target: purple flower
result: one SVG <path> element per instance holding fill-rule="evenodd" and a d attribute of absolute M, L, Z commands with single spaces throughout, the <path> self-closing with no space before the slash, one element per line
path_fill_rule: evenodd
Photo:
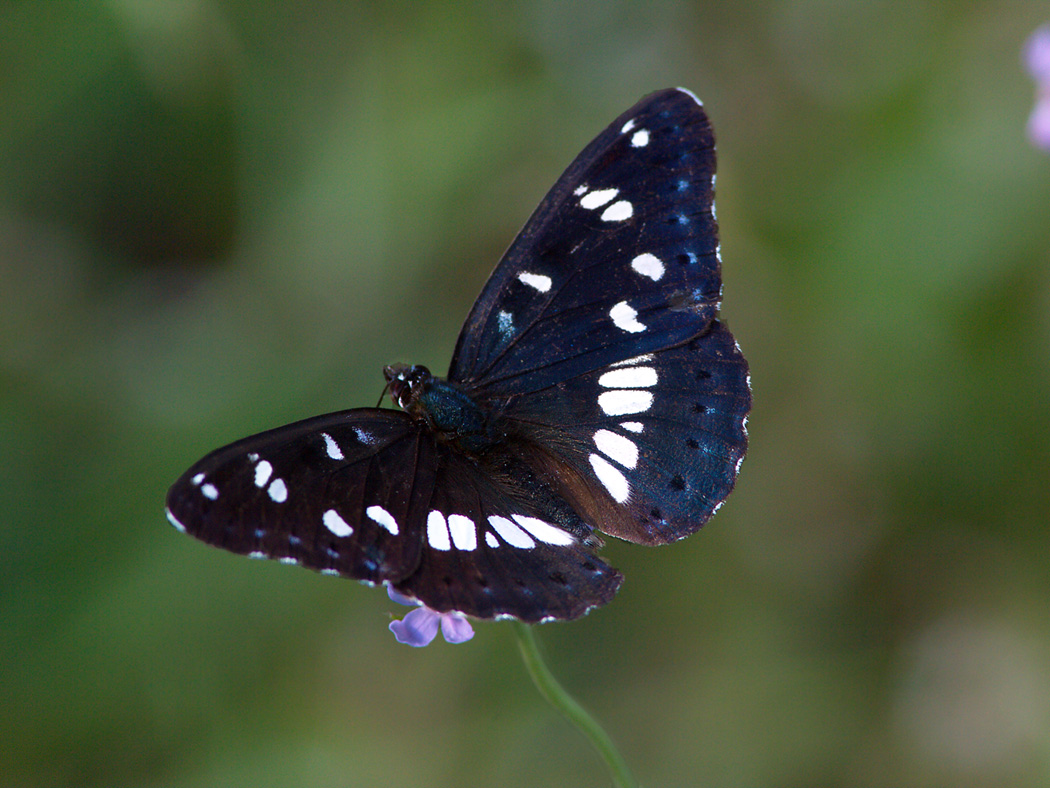
<path fill-rule="evenodd" d="M 468 620 L 459 612 L 440 613 L 425 606 L 417 600 L 400 594 L 392 586 L 388 586 L 388 594 L 391 600 L 399 604 L 418 607 L 406 615 L 404 619 L 391 622 L 389 628 L 398 642 L 415 647 L 428 646 L 436 636 L 439 626 L 446 641 L 451 644 L 458 644 L 468 641 L 474 636 L 474 632 Z"/>
<path fill-rule="evenodd" d="M 1037 147 L 1050 151 L 1050 23 L 1037 29 L 1027 41 L 1024 50 L 1024 61 L 1036 84 L 1036 101 L 1027 125 L 1027 132 L 1030 140 Z"/>

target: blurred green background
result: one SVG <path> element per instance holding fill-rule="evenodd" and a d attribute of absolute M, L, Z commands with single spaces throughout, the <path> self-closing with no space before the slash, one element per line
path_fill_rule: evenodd
<path fill-rule="evenodd" d="M 554 672 L 603 720 L 645 786 L 1050 786 L 1050 159 L 1023 138 L 1034 89 L 1019 61 L 1022 42 L 1050 13 L 1045 2 L 719 2 L 295 3 L 117 0 L 111 2 L 0 4 L 0 786 L 599 786 L 609 781 L 587 744 L 538 698 L 521 666 L 510 626 L 482 623 L 470 645 L 399 646 L 385 628 L 396 608 L 379 589 L 220 552 L 175 533 L 162 516 L 167 485 L 210 448 L 290 420 L 376 401 L 384 363 L 406 360 L 445 370 L 460 323 L 500 253 L 564 167 L 605 125 L 650 90 L 682 84 L 702 97 L 718 134 L 726 319 L 751 360 L 755 393 L 750 452 L 731 500 L 699 536 L 659 550 L 610 543 L 604 555 L 628 577 L 616 602 L 575 623 L 543 626 L 539 633 Z"/>

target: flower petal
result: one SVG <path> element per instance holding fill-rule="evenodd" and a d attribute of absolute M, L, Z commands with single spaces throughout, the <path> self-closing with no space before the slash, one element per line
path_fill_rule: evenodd
<path fill-rule="evenodd" d="M 414 647 L 422 647 L 428 645 L 436 636 L 441 615 L 425 607 L 419 607 L 408 613 L 403 620 L 390 622 L 389 628 L 399 642 Z"/>
<path fill-rule="evenodd" d="M 389 598 L 396 603 L 407 606 L 417 606 L 421 604 L 418 600 L 400 593 L 392 585 L 388 585 L 387 590 Z"/>
<path fill-rule="evenodd" d="M 1050 79 L 1050 23 L 1038 28 L 1029 38 L 1025 45 L 1023 58 L 1028 69 L 1035 80 L 1044 83 Z"/>
<path fill-rule="evenodd" d="M 474 636 L 474 632 L 470 623 L 464 616 L 454 613 L 450 613 L 441 615 L 440 620 L 441 629 L 444 639 L 451 644 L 458 644 L 468 641 Z"/>
<path fill-rule="evenodd" d="M 1034 145 L 1044 150 L 1050 150 L 1050 86 L 1038 98 L 1028 120 L 1027 127 L 1027 133 L 1030 140 Z"/>
<path fill-rule="evenodd" d="M 1043 25 L 1034 32 L 1025 44 L 1023 56 L 1026 66 L 1036 82 L 1036 101 L 1027 123 L 1027 133 L 1030 141 L 1037 147 L 1050 151 L 1050 25 Z"/>

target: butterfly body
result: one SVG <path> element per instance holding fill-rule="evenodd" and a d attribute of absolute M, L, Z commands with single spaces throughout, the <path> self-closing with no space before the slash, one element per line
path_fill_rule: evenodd
<path fill-rule="evenodd" d="M 476 456 L 497 444 L 501 436 L 494 416 L 481 408 L 460 388 L 443 379 L 433 376 L 425 366 L 392 365 L 384 369 L 394 403 L 403 409 L 414 419 L 424 421 L 433 432 L 436 439 L 449 444 L 465 454 Z"/>
<path fill-rule="evenodd" d="M 721 297 L 720 260 L 713 206 L 714 139 L 702 108 L 689 92 L 669 89 L 644 98 L 590 144 L 551 190 L 496 268 L 465 323 L 446 379 L 421 366 L 393 365 L 383 370 L 396 409 L 364 408 L 321 416 L 238 441 L 207 456 L 187 471 L 168 493 L 168 517 L 176 526 L 212 544 L 255 557 L 268 557 L 371 583 L 384 583 L 438 611 L 456 611 L 482 618 L 572 619 L 612 599 L 623 578 L 597 556 L 601 532 L 641 544 L 663 544 L 696 532 L 730 493 L 746 448 L 745 420 L 751 403 L 747 363 L 717 315 Z"/>

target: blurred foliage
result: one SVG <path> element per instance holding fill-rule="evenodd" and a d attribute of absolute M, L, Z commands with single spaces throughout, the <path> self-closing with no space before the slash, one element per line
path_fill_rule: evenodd
<path fill-rule="evenodd" d="M 396 609 L 381 592 L 287 567 L 245 561 L 178 536 L 161 514 L 166 485 L 208 449 L 268 426 L 377 399 L 381 364 L 401 360 L 445 368 L 461 320 L 499 254 L 565 165 L 606 124 L 648 91 L 678 83 L 702 96 L 720 139 L 719 207 L 725 264 L 726 317 L 751 361 L 755 390 L 751 451 L 732 499 L 700 536 L 659 550 L 610 543 L 605 554 L 628 578 L 616 602 L 578 622 L 539 630 L 555 672 L 606 724 L 645 786 L 1033 786 L 1050 782 L 1050 159 L 1026 145 L 1023 130 L 1033 91 L 1019 63 L 1020 44 L 1048 13 L 1044 2 L 747 2 L 249 3 L 242 0 L 114 0 L 110 2 L 0 4 L 0 631 L 0 786 L 597 786 L 605 776 L 591 751 L 534 694 L 506 625 L 482 625 L 470 645 L 411 650 L 396 644 L 384 626 Z"/>

